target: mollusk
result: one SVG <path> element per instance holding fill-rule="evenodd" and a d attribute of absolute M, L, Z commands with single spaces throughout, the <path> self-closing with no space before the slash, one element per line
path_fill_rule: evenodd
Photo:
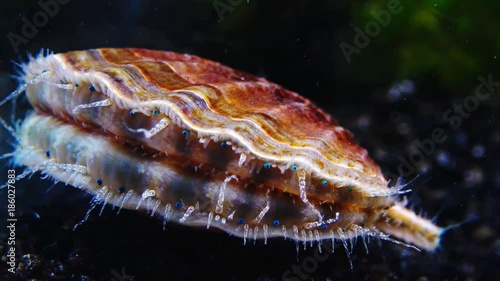
<path fill-rule="evenodd" d="M 405 207 L 399 195 L 406 192 L 401 184 L 389 187 L 377 164 L 369 157 L 367 151 L 355 143 L 353 135 L 310 101 L 271 82 L 192 55 L 142 49 L 94 49 L 67 53 L 41 55 L 22 65 L 21 86 L 0 104 L 24 92 L 35 109 L 13 133 L 18 141 L 13 157 L 16 164 L 27 166 L 26 174 L 39 171 L 57 181 L 65 182 L 95 195 L 94 201 L 109 203 L 121 208 L 145 210 L 164 219 L 191 226 L 214 227 L 247 239 L 264 239 L 281 236 L 304 242 L 372 236 L 402 244 L 407 243 L 430 251 L 438 246 L 442 229 Z"/>

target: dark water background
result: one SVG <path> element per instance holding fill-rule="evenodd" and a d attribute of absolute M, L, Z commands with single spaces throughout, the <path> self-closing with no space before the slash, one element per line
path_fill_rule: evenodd
<path fill-rule="evenodd" d="M 374 19 L 360 13 L 368 4 L 362 1 L 101 1 L 59 0 L 58 8 L 36 32 L 23 34 L 23 16 L 33 23 L 33 16 L 43 10 L 37 1 L 1 1 L 0 7 L 0 95 L 5 96 L 17 86 L 9 75 L 14 73 L 12 61 L 19 61 L 43 48 L 58 52 L 99 47 L 140 47 L 196 54 L 266 78 L 300 93 L 323 107 L 351 131 L 390 177 L 403 173 L 406 182 L 419 175 L 408 198 L 414 209 L 435 218 L 439 226 L 461 225 L 446 232 L 440 248 L 434 253 L 419 252 L 385 242 L 371 241 L 368 254 L 359 240 L 352 252 L 353 272 L 342 246 L 336 245 L 335 253 L 323 261 L 313 260 L 315 250 L 310 248 L 297 254 L 294 242 L 277 239 L 243 246 L 242 240 L 221 232 L 193 229 L 171 224 L 163 232 L 161 220 L 131 211 L 123 211 L 118 215 L 108 207 L 99 215 L 95 210 L 86 223 L 73 232 L 73 226 L 85 216 L 91 197 L 69 186 L 57 185 L 48 191 L 52 183 L 34 178 L 17 182 L 17 258 L 22 260 L 15 276 L 6 271 L 5 227 L 6 191 L 0 191 L 0 248 L 2 256 L 0 280 L 126 280 L 125 275 L 136 280 L 282 280 L 287 277 L 296 280 L 499 280 L 500 248 L 498 208 L 500 185 L 500 135 L 498 89 L 475 107 L 474 98 L 479 76 L 500 82 L 498 35 L 495 31 L 499 21 L 489 14 L 498 5 L 484 0 L 480 6 L 472 5 L 467 1 L 401 2 L 402 12 L 392 15 L 391 21 L 347 62 L 340 46 L 342 41 L 355 47 L 355 27 L 363 28 Z M 436 129 L 442 129 L 447 139 L 427 154 L 418 149 L 417 142 L 424 143 Z M 2 130 L 0 153 L 10 152 L 11 138 Z M 6 103 L 0 112 L 1 117 L 8 120 L 12 105 Z M 469 107 L 462 116 L 452 111 L 465 102 Z M 414 161 L 412 170 L 397 168 L 405 161 Z M 457 123 L 452 124 L 444 118 L 450 109 Z M 5 181 L 8 169 L 2 161 L 1 180 Z M 387 9 L 386 1 L 373 1 L 368 3 L 382 3 L 376 11 Z M 303 274 L 286 273 L 301 266 Z M 18 36 L 14 44 L 12 32 Z"/>

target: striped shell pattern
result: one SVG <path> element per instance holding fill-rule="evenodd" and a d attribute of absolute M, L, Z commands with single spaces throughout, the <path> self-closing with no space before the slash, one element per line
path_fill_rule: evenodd
<path fill-rule="evenodd" d="M 105 202 L 122 208 L 144 210 L 170 221 L 192 226 L 214 227 L 247 239 L 267 239 L 273 237 L 287 237 L 301 242 L 371 236 L 395 242 L 401 241 L 431 251 L 438 246 L 442 229 L 407 208 L 399 198 L 403 184 L 389 187 L 377 164 L 369 157 L 367 151 L 355 143 L 353 135 L 310 101 L 271 82 L 192 55 L 142 49 L 96 49 L 38 56 L 24 65 L 20 88 L 12 95 L 17 95 L 24 91 L 35 109 L 14 132 L 18 142 L 14 155 L 14 163 L 27 167 L 29 173 L 39 171 L 55 180 L 67 183 L 95 195 L 96 202 Z"/>

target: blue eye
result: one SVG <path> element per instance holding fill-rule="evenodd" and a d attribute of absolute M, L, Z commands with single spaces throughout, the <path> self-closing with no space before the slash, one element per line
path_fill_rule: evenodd
<path fill-rule="evenodd" d="M 327 229 L 327 225 L 325 224 L 324 224 L 321 226 L 322 230 L 326 230 Z"/>
<path fill-rule="evenodd" d="M 92 92 L 96 91 L 95 87 L 92 85 L 89 87 L 90 92 L 91 91 Z"/>
<path fill-rule="evenodd" d="M 322 180 L 321 184 L 324 186 L 327 186 L 328 183 L 327 180 Z"/>
<path fill-rule="evenodd" d="M 350 192 L 354 191 L 353 190 L 353 189 L 350 185 L 348 188 L 349 193 Z"/>
<path fill-rule="evenodd" d="M 154 115 L 158 115 L 159 114 L 159 110 L 156 110 L 156 109 L 152 111 L 153 116 Z"/>
<path fill-rule="evenodd" d="M 49 150 L 48 150 L 45 152 L 46 156 L 50 158 L 51 155 Z"/>
<path fill-rule="evenodd" d="M 187 136 L 188 135 L 188 131 L 187 130 L 183 130 L 182 133 L 182 135 Z"/>
<path fill-rule="evenodd" d="M 178 209 L 182 207 L 182 203 L 179 201 L 178 200 L 175 204 L 175 207 Z"/>
<path fill-rule="evenodd" d="M 125 190 L 126 189 L 122 186 L 121 185 L 118 189 L 120 193 L 123 193 Z"/>
<path fill-rule="evenodd" d="M 103 182 L 102 179 L 97 179 L 96 182 L 98 185 L 102 185 Z"/>
<path fill-rule="evenodd" d="M 272 166 L 267 162 L 265 162 L 263 166 L 265 169 L 268 169 Z"/>
<path fill-rule="evenodd" d="M 279 226 L 280 223 L 279 220 L 274 220 L 273 223 L 274 226 Z"/>
<path fill-rule="evenodd" d="M 220 145 L 222 148 L 228 147 L 227 146 L 227 142 L 226 141 L 222 141 Z"/>
<path fill-rule="evenodd" d="M 74 83 L 75 88 L 76 87 L 79 87 L 79 84 L 78 83 Z"/>
<path fill-rule="evenodd" d="M 294 165 L 291 167 L 292 171 L 296 171 L 297 169 L 298 168 Z"/>
<path fill-rule="evenodd" d="M 243 218 L 239 218 L 237 222 L 239 223 L 237 224 L 243 224 L 244 223 L 244 219 Z"/>
<path fill-rule="evenodd" d="M 133 116 L 137 113 L 133 110 L 131 110 L 129 114 L 132 116 Z"/>

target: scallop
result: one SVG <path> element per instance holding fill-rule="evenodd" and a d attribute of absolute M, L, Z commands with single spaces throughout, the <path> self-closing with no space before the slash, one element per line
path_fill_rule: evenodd
<path fill-rule="evenodd" d="M 431 251 L 438 246 L 442 229 L 406 207 L 400 195 L 407 192 L 401 183 L 390 188 L 379 167 L 357 143 L 350 132 L 339 125 L 333 118 L 304 97 L 266 80 L 193 55 L 142 49 L 121 49 L 109 48 L 78 51 L 59 54 L 42 54 L 23 64 L 20 87 L 0 104 L 25 92 L 34 110 L 13 133 L 18 141 L 13 156 L 15 165 L 26 166 L 27 173 L 40 172 L 57 181 L 63 182 L 95 195 L 95 202 L 105 202 L 122 208 L 146 211 L 165 220 L 195 227 L 220 229 L 245 240 L 283 237 L 302 242 L 370 236 Z"/>

